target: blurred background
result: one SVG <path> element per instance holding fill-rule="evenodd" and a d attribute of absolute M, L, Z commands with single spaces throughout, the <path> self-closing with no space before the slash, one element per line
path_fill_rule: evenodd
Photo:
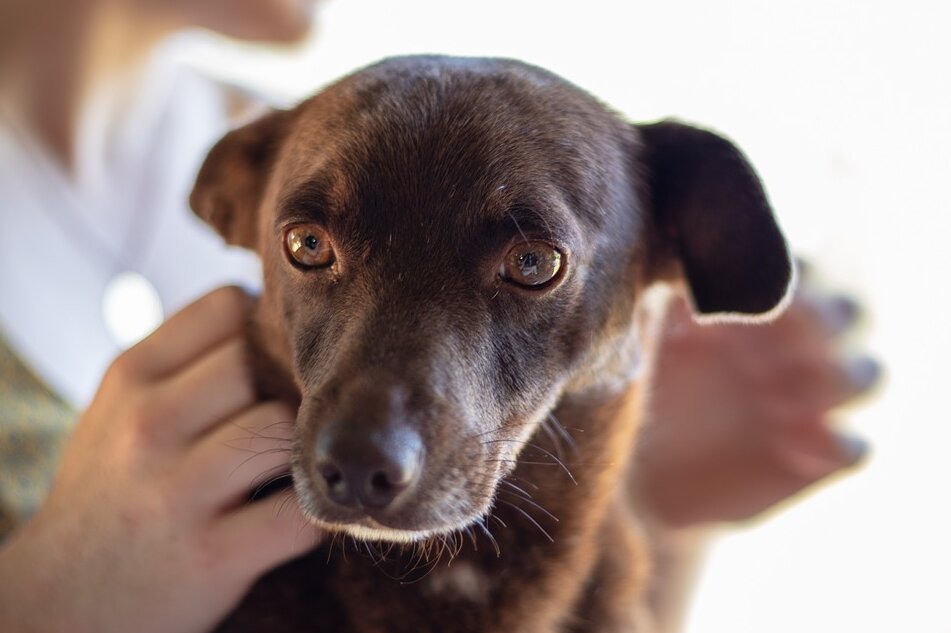
<path fill-rule="evenodd" d="M 758 523 L 725 532 L 709 550 L 686 626 L 687 633 L 889 631 L 951 633 L 951 616 L 946 605 L 951 584 L 951 426 L 945 396 L 951 345 L 947 323 L 951 299 L 944 283 L 949 266 L 951 142 L 951 4 L 934 1 L 804 0 L 794 3 L 683 0 L 558 2 L 529 0 L 458 2 L 433 0 L 329 0 L 320 4 L 317 31 L 292 48 L 241 44 L 202 32 L 188 32 L 170 42 L 172 54 L 186 65 L 280 105 L 289 105 L 358 67 L 391 55 L 421 53 L 515 57 L 550 69 L 585 88 L 636 122 L 674 116 L 715 129 L 734 139 L 758 169 L 796 253 L 811 261 L 829 286 L 856 295 L 868 310 L 861 330 L 862 344 L 886 364 L 886 377 L 875 396 L 841 413 L 841 424 L 872 442 L 872 455 L 865 467 Z M 28 7 L 29 0 L 0 0 L 0 9 Z M 227 12 L 228 2 L 200 4 Z M 101 364 L 116 350 L 103 346 Z M 196 280 L 194 290 L 214 280 Z"/>
<path fill-rule="evenodd" d="M 865 468 L 758 524 L 725 534 L 709 552 L 686 629 L 690 633 L 785 631 L 951 631 L 946 603 L 951 585 L 951 424 L 946 397 L 951 338 L 948 331 L 951 216 L 948 181 L 951 174 L 951 12 L 947 3 L 923 0 L 901 2 L 824 0 L 777 3 L 755 1 L 553 2 L 485 0 L 471 3 L 419 0 L 332 0 L 321 7 L 316 33 L 299 47 L 280 50 L 241 46 L 206 35 L 190 35 L 179 42 L 181 59 L 213 74 L 289 104 L 355 68 L 389 55 L 425 52 L 518 58 L 546 67 L 574 81 L 636 121 L 675 116 L 720 130 L 735 140 L 756 164 L 795 250 L 815 263 L 827 282 L 857 295 L 869 310 L 863 336 L 888 369 L 879 394 L 862 406 L 841 412 L 842 422 L 872 442 L 872 456 Z"/>

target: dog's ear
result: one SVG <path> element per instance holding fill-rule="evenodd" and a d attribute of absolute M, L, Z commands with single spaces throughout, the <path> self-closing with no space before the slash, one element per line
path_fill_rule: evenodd
<path fill-rule="evenodd" d="M 693 299 L 694 308 L 700 316 L 723 315 L 754 315 L 769 313 L 784 304 L 793 285 L 794 271 L 785 240 L 776 222 L 760 181 L 749 162 L 731 142 L 713 133 L 673 121 L 637 126 L 642 144 L 641 153 L 647 169 L 646 178 L 654 221 L 665 244 L 660 250 L 675 255 L 679 260 Z"/>
<path fill-rule="evenodd" d="M 190 196 L 190 204 L 195 213 L 214 228 L 230 244 L 252 249 L 256 246 L 257 211 L 278 149 L 288 127 L 289 111 L 275 110 L 252 122 L 228 133 L 211 149 L 200 170 Z"/>

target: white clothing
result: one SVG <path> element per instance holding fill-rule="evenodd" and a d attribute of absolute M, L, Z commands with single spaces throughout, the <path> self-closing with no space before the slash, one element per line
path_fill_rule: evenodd
<path fill-rule="evenodd" d="M 142 274 L 154 285 L 168 315 L 212 288 L 232 282 L 257 289 L 261 271 L 254 255 L 228 247 L 188 209 L 187 199 L 195 173 L 208 149 L 229 125 L 224 92 L 210 80 L 175 63 L 168 47 L 163 47 L 150 61 L 146 72 L 100 87 L 81 118 L 76 176 L 69 176 L 10 116 L 0 117 L 0 329 L 17 355 L 55 392 L 76 407 L 83 407 L 91 398 L 106 367 L 121 350 L 107 330 L 102 311 L 103 291 L 116 273 L 129 270 Z"/>

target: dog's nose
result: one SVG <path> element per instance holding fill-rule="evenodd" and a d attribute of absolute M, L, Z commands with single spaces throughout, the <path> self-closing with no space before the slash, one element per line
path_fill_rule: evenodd
<path fill-rule="evenodd" d="M 319 434 L 316 447 L 316 465 L 318 473 L 325 483 L 327 495 L 334 503 L 348 507 L 361 506 L 376 509 L 382 509 L 390 506 L 413 485 L 419 474 L 423 450 L 421 438 L 415 431 L 404 426 L 398 426 L 361 433 L 343 424 L 337 424 Z"/>

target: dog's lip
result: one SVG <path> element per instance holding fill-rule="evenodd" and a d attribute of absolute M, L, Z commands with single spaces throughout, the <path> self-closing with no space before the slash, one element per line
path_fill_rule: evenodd
<path fill-rule="evenodd" d="M 386 541 L 406 543 L 422 540 L 448 530 L 402 530 L 380 525 L 373 525 L 375 521 L 370 521 L 366 524 L 358 523 L 330 523 L 323 521 L 313 521 L 317 526 L 330 532 L 342 533 L 363 541 Z"/>
<path fill-rule="evenodd" d="M 422 527 L 418 530 L 412 526 L 398 520 L 397 516 L 385 510 L 377 511 L 371 508 L 366 508 L 360 504 L 352 508 L 342 509 L 332 512 L 325 512 L 308 513 L 313 521 L 329 525 L 342 526 L 357 526 L 375 529 L 395 530 L 412 532 L 430 529 L 426 527 Z"/>
<path fill-rule="evenodd" d="M 389 526 L 369 516 L 350 522 L 331 521 L 326 519 L 311 517 L 312 522 L 319 527 L 330 532 L 344 533 L 362 540 L 368 540 L 410 542 L 421 540 L 441 532 L 450 531 L 447 529 L 411 529 Z"/>

